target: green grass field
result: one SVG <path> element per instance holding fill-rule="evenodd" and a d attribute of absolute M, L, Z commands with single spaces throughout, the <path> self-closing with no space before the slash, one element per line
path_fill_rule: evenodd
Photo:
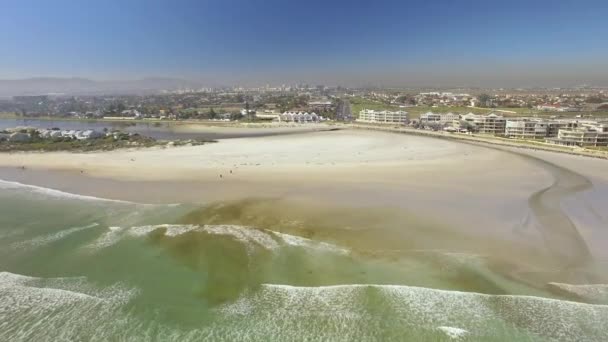
<path fill-rule="evenodd" d="M 461 114 L 473 113 L 476 114 L 488 114 L 493 112 L 501 114 L 506 117 L 530 117 L 534 116 L 538 117 L 549 118 L 554 116 L 560 118 L 574 118 L 578 115 L 586 116 L 591 115 L 595 118 L 608 118 L 608 111 L 584 112 L 554 112 L 540 111 L 536 109 L 526 108 L 482 108 L 442 106 L 440 107 L 420 106 L 401 108 L 397 105 L 390 104 L 380 101 L 376 101 L 359 97 L 348 98 L 351 104 L 351 110 L 354 116 L 358 117 L 360 111 L 364 109 L 377 110 L 403 110 L 409 112 L 409 119 L 418 119 L 420 115 L 427 112 L 442 113 L 451 112 Z"/>
<path fill-rule="evenodd" d="M 354 117 L 358 117 L 360 111 L 364 109 L 375 110 L 393 110 L 393 111 L 402 109 L 397 105 L 393 105 L 378 101 L 371 100 L 359 97 L 354 97 L 348 99 L 351 104 L 351 111 Z"/>
<path fill-rule="evenodd" d="M 466 114 L 471 112 L 475 114 L 487 114 L 491 112 L 491 110 L 483 108 L 456 107 L 440 107 L 420 106 L 415 107 L 411 107 L 403 109 L 408 112 L 410 119 L 415 119 L 419 118 L 421 114 L 428 112 L 439 113 L 447 113 L 449 112 L 461 114 Z"/>
<path fill-rule="evenodd" d="M 416 119 L 420 117 L 420 115 L 427 112 L 442 113 L 452 112 L 462 114 L 470 113 L 471 112 L 477 114 L 488 114 L 492 112 L 499 112 L 506 116 L 531 116 L 539 112 L 535 110 L 526 108 L 482 108 L 460 107 L 450 107 L 444 106 L 440 107 L 420 106 L 401 108 L 397 105 L 387 103 L 380 101 L 376 101 L 359 97 L 349 98 L 351 105 L 351 110 L 354 116 L 358 117 L 360 111 L 364 109 L 377 110 L 403 110 L 408 112 L 411 119 Z"/>

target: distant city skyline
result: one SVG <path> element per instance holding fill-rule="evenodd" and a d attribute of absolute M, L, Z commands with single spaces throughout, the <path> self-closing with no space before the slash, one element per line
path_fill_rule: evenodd
<path fill-rule="evenodd" d="M 307 83 L 350 86 L 539 87 L 589 85 L 608 86 L 608 26 L 605 21 L 608 5 L 605 1 L 550 1 L 546 0 L 497 2 L 473 0 L 463 1 L 318 1 L 294 2 L 273 0 L 258 2 L 241 0 L 179 1 L 154 0 L 108 1 L 99 2 L 24 0 L 4 4 L 0 17 L 0 42 L 3 47 L 0 56 L 0 79 L 19 79 L 35 77 L 76 77 L 100 80 L 130 80 L 151 77 L 166 77 L 197 81 L 208 86 L 221 86 Z"/>

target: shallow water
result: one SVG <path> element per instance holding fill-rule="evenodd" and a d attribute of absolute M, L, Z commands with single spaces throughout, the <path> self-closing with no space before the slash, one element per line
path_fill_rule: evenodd
<path fill-rule="evenodd" d="M 269 198 L 258 198 L 203 205 L 155 205 L 97 199 L 2 180 L 0 190 L 0 340 L 14 341 L 97 340 L 171 340 L 175 341 L 224 340 L 364 340 L 603 341 L 608 340 L 608 290 L 603 266 L 591 265 L 574 250 L 575 271 L 565 272 L 557 268 L 552 249 L 545 253 L 527 249 L 500 251 L 500 241 L 480 240 L 453 230 L 449 226 L 401 209 L 339 207 Z M 553 197 L 540 197 L 541 209 L 553 211 Z M 573 284 L 591 278 L 598 283 Z M 531 219 L 543 224 L 545 217 Z M 548 240 L 549 248 L 558 244 Z"/>
<path fill-rule="evenodd" d="M 105 129 L 110 130 L 118 130 L 131 133 L 135 133 L 156 139 L 164 140 L 187 139 L 203 139 L 207 140 L 262 136 L 267 136 L 299 133 L 298 131 L 288 132 L 279 131 L 275 132 L 258 129 L 253 129 L 246 132 L 239 130 L 230 131 L 230 129 L 201 131 L 194 131 L 186 129 L 178 123 L 172 122 L 151 122 L 131 120 L 119 121 L 69 120 L 11 119 L 0 119 L 0 130 L 18 127 L 33 127 L 43 129 L 59 128 L 66 130 L 81 130 L 92 129 L 100 131 Z"/>

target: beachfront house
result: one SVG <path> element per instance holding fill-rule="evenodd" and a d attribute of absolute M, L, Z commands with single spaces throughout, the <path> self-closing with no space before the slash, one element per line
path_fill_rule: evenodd
<path fill-rule="evenodd" d="M 512 120 L 507 120 L 506 123 L 505 133 L 505 137 L 517 139 L 529 139 L 534 140 L 543 139 L 547 136 L 548 130 L 547 123 L 542 121 L 534 121 L 527 119 L 514 119 Z"/>
<path fill-rule="evenodd" d="M 608 126 L 598 125 L 596 126 L 588 126 L 569 129 L 560 129 L 557 138 L 548 138 L 544 141 L 548 143 L 566 146 L 591 147 L 604 146 L 608 146 Z"/>
<path fill-rule="evenodd" d="M 454 122 L 460 119 L 460 115 L 451 112 L 447 113 L 438 113 L 428 112 L 420 115 L 420 124 L 424 126 L 432 126 L 436 125 L 445 126 L 450 125 L 452 126 Z"/>
<path fill-rule="evenodd" d="M 286 122 L 307 123 L 315 123 L 320 121 L 320 117 L 316 113 L 300 112 L 285 112 L 279 116 L 280 121 Z"/>
<path fill-rule="evenodd" d="M 473 126 L 475 131 L 478 133 L 492 135 L 504 135 L 505 133 L 506 120 L 503 116 L 493 113 L 486 115 L 478 115 L 471 113 L 462 116 L 462 119 Z"/>
<path fill-rule="evenodd" d="M 407 120 L 408 113 L 404 111 L 379 111 L 363 109 L 359 114 L 357 121 L 361 122 L 372 123 L 397 124 L 406 124 L 408 119 Z"/>
<path fill-rule="evenodd" d="M 445 125 L 446 124 L 451 124 L 455 121 L 459 120 L 460 119 L 460 115 L 455 113 L 449 112 L 447 113 L 440 114 L 440 123 Z"/>
<path fill-rule="evenodd" d="M 422 125 L 434 124 L 438 124 L 441 120 L 441 118 L 440 114 L 438 114 L 431 112 L 426 112 L 428 113 L 421 114 L 419 120 Z"/>

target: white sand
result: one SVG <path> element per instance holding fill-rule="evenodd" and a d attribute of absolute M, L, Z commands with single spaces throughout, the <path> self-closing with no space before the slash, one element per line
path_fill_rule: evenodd
<path fill-rule="evenodd" d="M 221 174 L 235 173 L 237 169 L 261 173 L 275 173 L 288 171 L 293 174 L 304 174 L 316 171 L 330 172 L 336 168 L 353 167 L 362 168 L 413 165 L 454 162 L 460 164 L 483 160 L 490 161 L 499 158 L 499 153 L 466 145 L 426 138 L 360 131 L 336 131 L 257 138 L 229 139 L 203 146 L 122 150 L 106 152 L 82 153 L 61 152 L 0 154 L 0 166 L 85 171 L 88 175 L 111 178 L 142 180 L 200 179 L 207 177 L 217 178 Z"/>
<path fill-rule="evenodd" d="M 361 130 L 338 131 L 222 140 L 216 143 L 199 146 L 88 153 L 17 153 L 0 155 L 0 166 L 14 168 L 19 175 L 8 180 L 94 196 L 145 202 L 199 202 L 260 196 L 300 198 L 352 205 L 401 207 L 424 214 L 432 215 L 455 224 L 469 225 L 471 214 L 476 218 L 476 230 L 485 231 L 487 226 L 499 224 L 506 230 L 517 224 L 526 214 L 526 200 L 531 193 L 550 184 L 552 180 L 545 171 L 517 156 L 487 148 L 430 138 Z M 34 173 L 38 170 L 68 171 L 72 176 L 59 179 Z M 87 179 L 116 179 L 123 184 L 97 184 Z M 18 170 L 25 165 L 26 171 Z"/>

